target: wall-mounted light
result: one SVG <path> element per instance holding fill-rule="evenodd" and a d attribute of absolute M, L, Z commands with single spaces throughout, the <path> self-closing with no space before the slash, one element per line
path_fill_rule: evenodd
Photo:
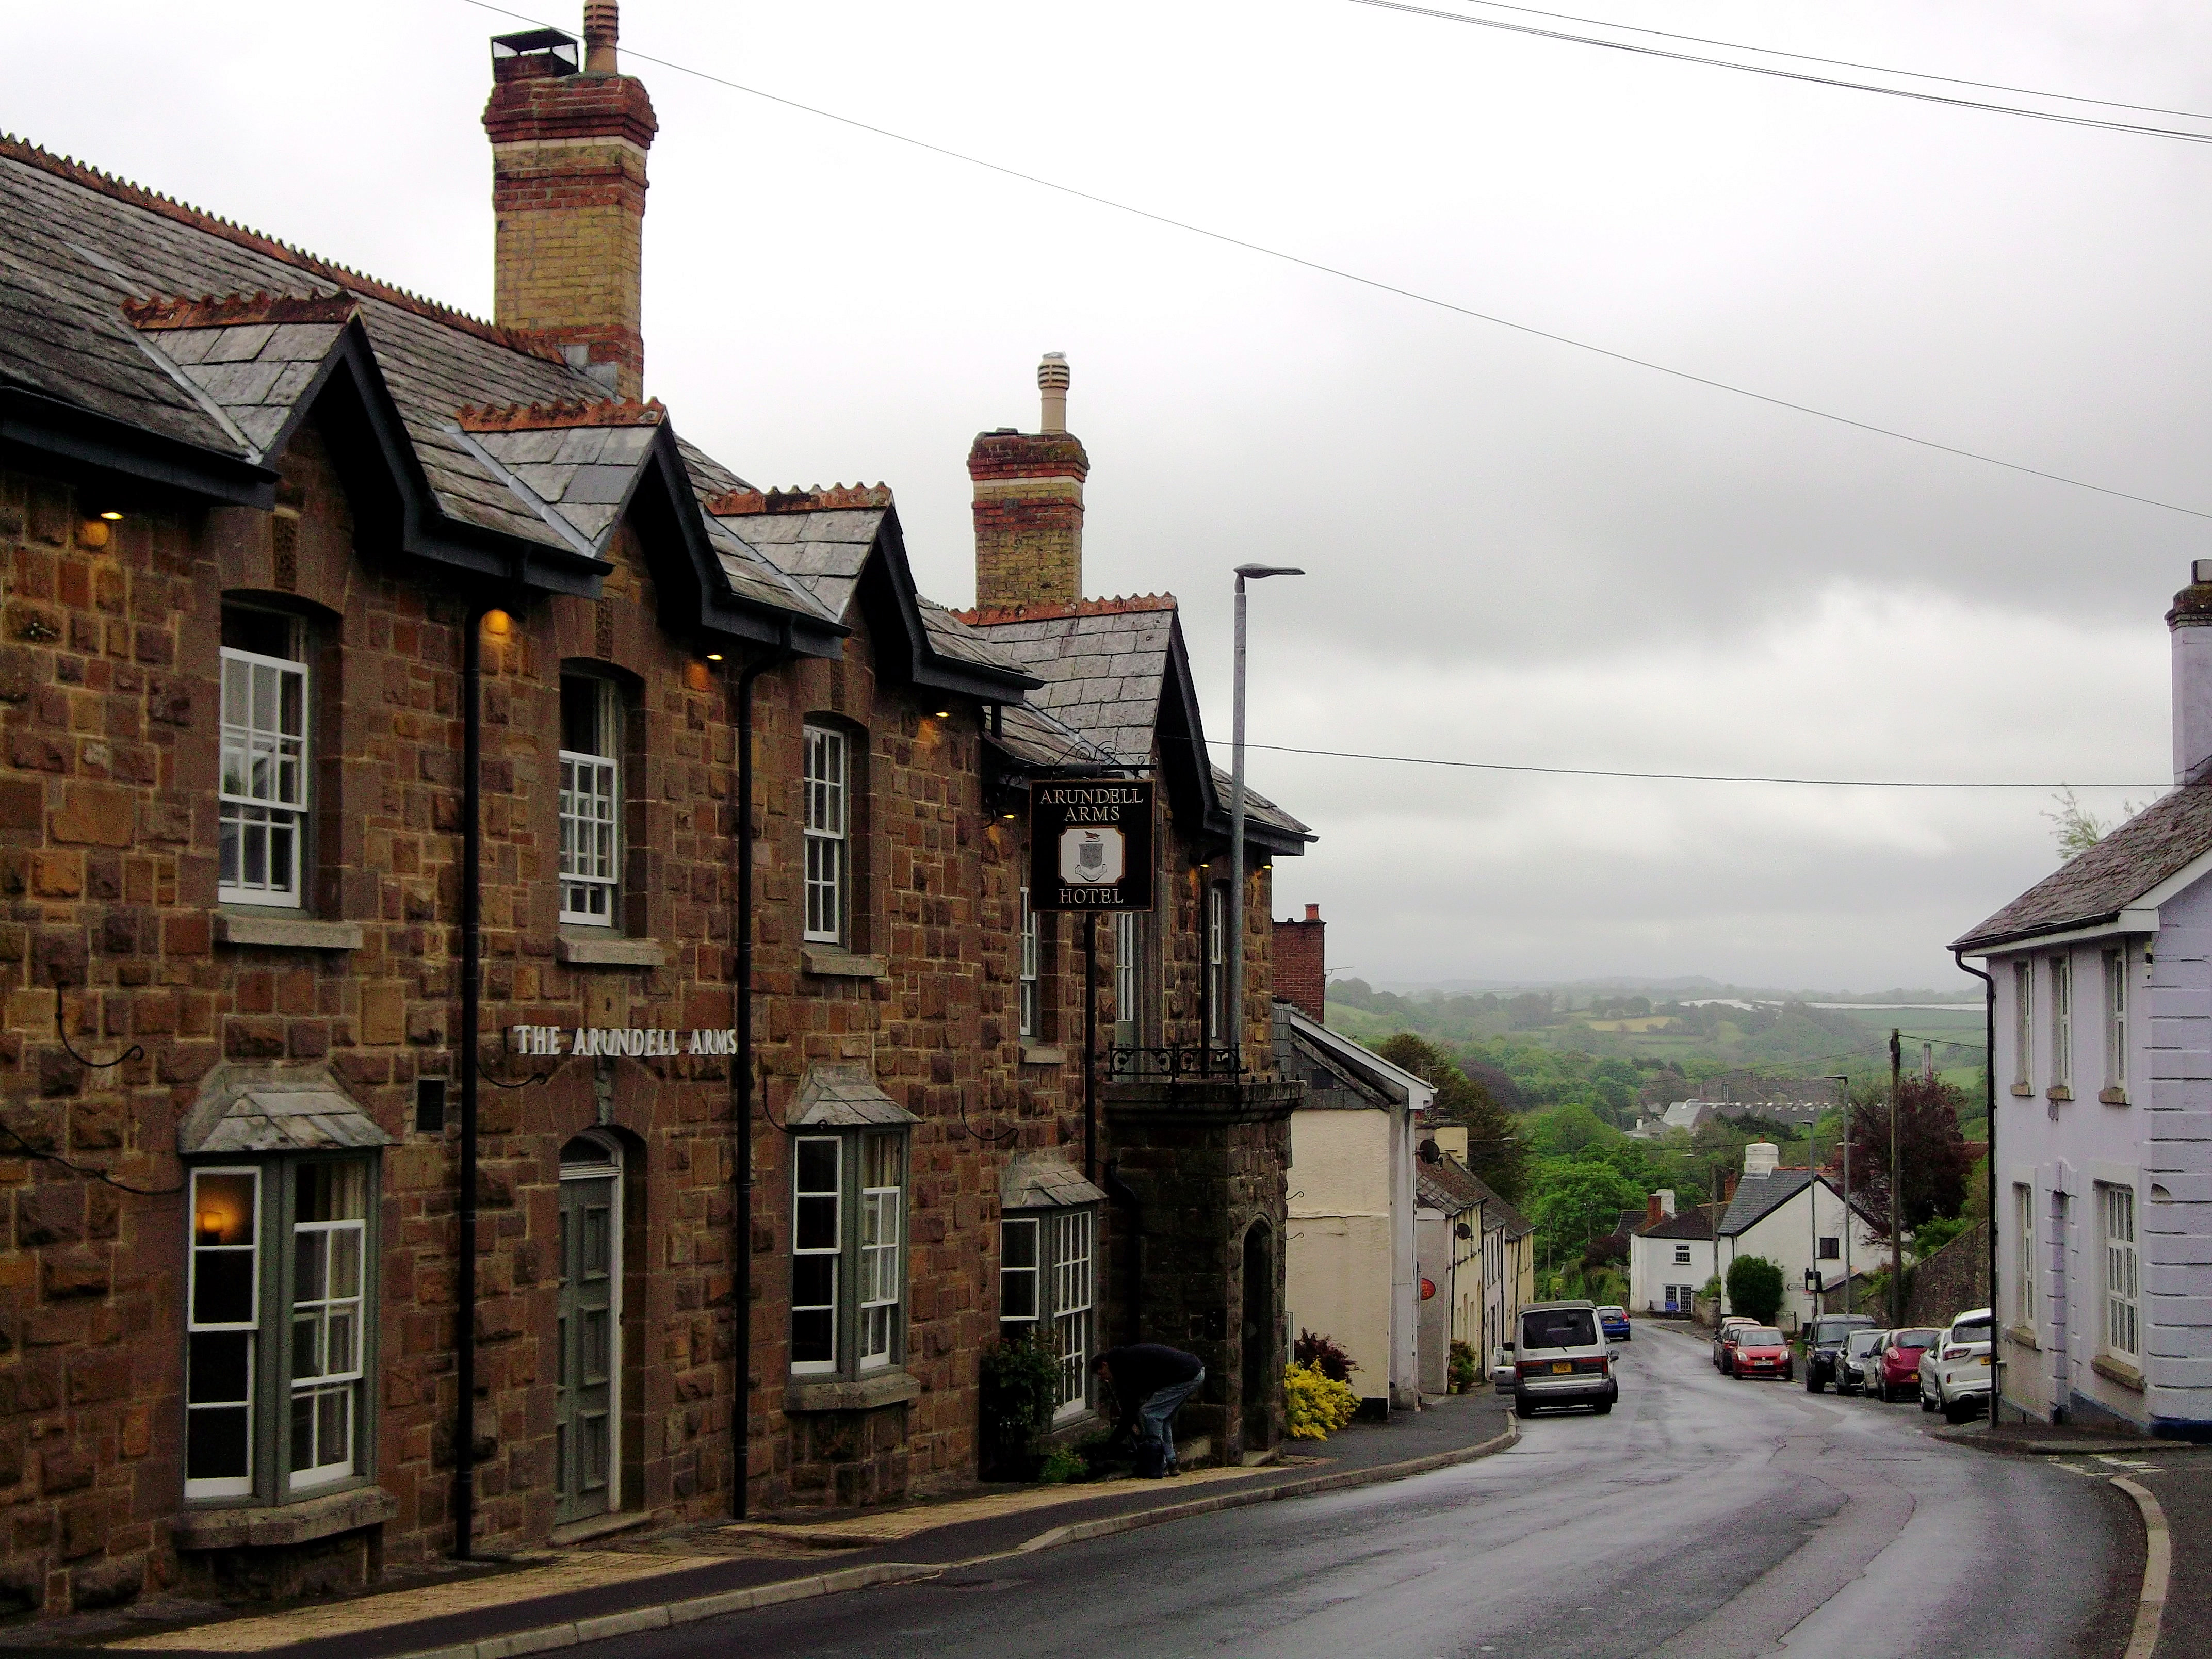
<path fill-rule="evenodd" d="M 710 652 L 706 653 L 706 660 L 711 663 L 719 663 L 724 660 L 723 653 L 717 652 Z"/>
<path fill-rule="evenodd" d="M 98 516 L 101 519 L 112 522 L 119 521 L 125 516 L 119 511 L 111 509 L 100 512 Z"/>
<path fill-rule="evenodd" d="M 942 720 L 951 719 L 951 710 L 941 709 L 936 712 L 936 718 Z"/>
<path fill-rule="evenodd" d="M 483 619 L 483 626 L 486 631 L 495 635 L 504 635 L 511 630 L 513 618 L 502 610 L 493 609 L 486 613 Z"/>

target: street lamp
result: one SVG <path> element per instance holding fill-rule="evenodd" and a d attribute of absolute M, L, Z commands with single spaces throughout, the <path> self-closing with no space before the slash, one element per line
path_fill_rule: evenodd
<path fill-rule="evenodd" d="M 1306 574 L 1300 568 L 1249 563 L 1237 567 L 1235 592 L 1231 819 L 1232 848 L 1231 903 L 1236 915 L 1231 932 L 1227 1028 L 1230 1043 L 1237 1053 L 1237 1071 L 1242 1073 L 1243 978 L 1243 940 L 1245 927 L 1244 865 L 1245 785 L 1244 781 L 1244 723 L 1246 665 L 1246 582 L 1276 576 L 1296 576 Z"/>

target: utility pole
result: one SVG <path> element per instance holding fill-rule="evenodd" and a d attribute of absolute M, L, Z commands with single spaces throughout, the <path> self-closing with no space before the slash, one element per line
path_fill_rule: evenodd
<path fill-rule="evenodd" d="M 1899 1101 L 1901 1081 L 1901 1041 L 1899 1030 L 1893 1029 L 1890 1038 L 1891 1083 L 1890 1091 L 1891 1140 L 1890 1186 L 1891 1282 L 1890 1285 L 1891 1328 L 1897 1328 L 1901 1321 L 1902 1228 L 1903 1205 L 1901 1170 L 1899 1164 Z"/>
<path fill-rule="evenodd" d="M 1844 1115 L 1842 1145 L 1842 1172 L 1844 1214 L 1842 1247 L 1844 1279 L 1846 1292 L 1845 1313 L 1855 1312 L 1856 1309 L 1850 1306 L 1851 1260 L 1851 1235 L 1854 1219 L 1850 1194 L 1850 1167 L 1851 1122 L 1848 1075 L 1838 1075 L 1834 1079 L 1839 1084 L 1839 1097 Z"/>

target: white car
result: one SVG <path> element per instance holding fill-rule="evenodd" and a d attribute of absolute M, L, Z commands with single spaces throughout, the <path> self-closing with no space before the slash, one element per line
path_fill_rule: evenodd
<path fill-rule="evenodd" d="M 1941 1411 L 1954 1424 L 1986 1412 L 1986 1402 L 1991 1389 L 1991 1356 L 1992 1310 L 1986 1308 L 1960 1314 L 1938 1340 L 1923 1352 L 1919 1367 L 1919 1399 L 1923 1412 Z"/>

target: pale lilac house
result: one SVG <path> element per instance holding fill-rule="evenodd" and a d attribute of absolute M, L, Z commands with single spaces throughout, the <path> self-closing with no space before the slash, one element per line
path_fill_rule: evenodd
<path fill-rule="evenodd" d="M 2212 1439 L 2212 560 L 2198 560 L 2167 617 L 2172 641 L 2174 790 L 1969 932 L 1953 950 L 1985 962 L 1996 984 L 1994 1053 L 1999 1387 L 2006 1407 L 2045 1421 L 2079 1420 L 2182 1439 Z"/>

